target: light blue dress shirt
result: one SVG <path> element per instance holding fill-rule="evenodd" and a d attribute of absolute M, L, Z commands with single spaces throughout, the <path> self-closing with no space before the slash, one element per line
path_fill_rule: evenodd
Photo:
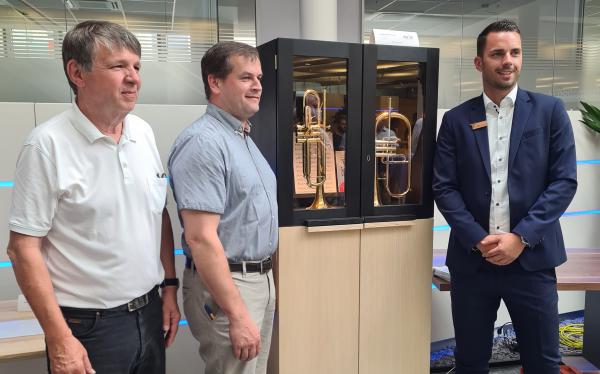
<path fill-rule="evenodd" d="M 205 114 L 183 131 L 177 138 L 171 150 L 168 165 L 171 184 L 178 210 L 188 209 L 221 214 L 217 232 L 229 261 L 254 261 L 266 258 L 276 250 L 278 243 L 278 216 L 276 180 L 274 173 L 252 140 L 243 130 L 241 122 L 233 116 L 214 105 L 209 104 Z M 189 247 L 182 236 L 183 247 L 187 256 L 192 257 Z M 179 213 L 180 221 L 183 227 L 183 222 Z"/>

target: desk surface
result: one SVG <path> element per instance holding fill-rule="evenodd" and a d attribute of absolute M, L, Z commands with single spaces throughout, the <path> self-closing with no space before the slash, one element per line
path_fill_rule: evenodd
<path fill-rule="evenodd" d="M 567 249 L 568 261 L 557 268 L 557 289 L 561 291 L 600 291 L 600 249 Z M 450 282 L 444 280 L 434 276 L 433 283 L 440 291 L 450 291 Z M 440 266 L 444 263 L 446 250 L 442 251 L 434 250 L 434 266 Z"/>
<path fill-rule="evenodd" d="M 36 335 L 34 336 L 30 336 L 14 338 L 0 339 L 0 360 L 5 360 L 15 358 L 23 357 L 40 356 L 44 354 L 45 350 L 45 346 L 44 335 Z M 7 301 L 0 301 L 0 321 L 6 321 L 26 319 L 30 319 L 35 318 L 32 312 L 17 312 L 16 307 L 17 303 L 16 300 L 11 300 Z"/>

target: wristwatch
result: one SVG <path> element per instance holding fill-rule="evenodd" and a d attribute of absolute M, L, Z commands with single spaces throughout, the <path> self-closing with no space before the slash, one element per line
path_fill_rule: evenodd
<path fill-rule="evenodd" d="M 160 288 L 163 288 L 169 286 L 174 286 L 178 288 L 179 288 L 179 279 L 177 278 L 165 278 L 161 284 L 160 283 Z"/>

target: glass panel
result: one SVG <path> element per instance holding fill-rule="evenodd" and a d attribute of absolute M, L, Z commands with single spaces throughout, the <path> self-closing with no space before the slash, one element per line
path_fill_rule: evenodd
<path fill-rule="evenodd" d="M 200 61 L 206 50 L 219 40 L 236 40 L 255 46 L 255 0 L 155 0 L 151 1 L 129 0 L 52 0 L 0 1 L 0 102 L 71 102 L 72 95 L 63 71 L 61 56 L 62 41 L 67 30 L 79 22 L 90 19 L 107 20 L 118 23 L 126 27 L 138 37 L 142 46 L 142 61 L 141 78 L 143 83 L 138 103 L 149 104 L 182 104 L 193 105 L 206 103 L 200 70 Z"/>
<path fill-rule="evenodd" d="M 423 121 L 424 95 L 423 91 L 425 66 L 416 62 L 378 61 L 376 82 L 377 108 L 374 114 L 375 148 L 375 183 L 374 206 L 413 204 L 420 204 L 422 197 L 422 156 L 421 137 Z"/>
<path fill-rule="evenodd" d="M 70 90 L 64 74 L 61 58 L 62 39 L 64 35 L 65 26 L 64 21 L 64 12 L 60 12 L 49 6 L 43 7 L 37 2 L 32 2 L 38 11 L 33 10 L 21 2 L 8 3 L 0 1 L 0 27 L 1 31 L 0 74 L 0 102 L 71 102 Z M 56 2 L 58 8 L 65 8 L 60 2 Z"/>
<path fill-rule="evenodd" d="M 544 0 L 512 1 L 449 0 L 444 2 L 434 1 L 420 1 L 364 0 L 363 38 L 367 43 L 372 29 L 404 30 L 417 32 L 421 46 L 440 48 L 440 63 L 438 109 L 449 109 L 482 92 L 481 75 L 473 68 L 473 59 L 476 54 L 476 36 L 490 23 L 505 17 L 516 21 L 521 31 L 523 54 L 523 68 L 519 83 L 521 88 L 560 97 L 568 109 L 575 110 L 579 108 L 579 100 L 598 102 L 600 98 L 600 81 L 598 77 L 598 54 L 600 42 L 600 0 L 572 1 Z"/>
<path fill-rule="evenodd" d="M 294 173 L 294 205 L 296 209 L 321 209 L 341 207 L 345 206 L 345 182 L 344 178 L 347 118 L 346 110 L 347 96 L 347 60 L 338 58 L 294 56 L 293 86 L 295 102 L 294 115 L 296 122 L 294 126 L 294 147 L 293 151 Z"/>
<path fill-rule="evenodd" d="M 582 29 L 582 38 L 581 45 L 577 46 L 578 60 L 581 61 L 581 77 L 580 79 L 581 85 L 578 91 L 576 89 L 576 94 L 579 94 L 580 100 L 596 105 L 600 104 L 600 71 L 598 62 L 600 58 L 600 0 L 585 1 L 583 13 L 584 15 Z"/>
<path fill-rule="evenodd" d="M 218 0 L 218 19 L 219 41 L 226 41 L 233 40 L 255 46 L 256 44 L 255 9 L 255 0 Z"/>
<path fill-rule="evenodd" d="M 2 28 L 0 28 L 0 58 L 4 58 L 7 57 L 6 42 L 5 43 L 6 34 L 5 30 Z"/>

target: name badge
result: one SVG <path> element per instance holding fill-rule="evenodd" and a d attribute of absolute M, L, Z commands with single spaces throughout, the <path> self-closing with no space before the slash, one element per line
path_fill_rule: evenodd
<path fill-rule="evenodd" d="M 482 128 L 487 127 L 487 121 L 483 120 L 485 121 L 482 121 L 471 124 L 470 125 L 472 129 L 472 130 L 476 130 Z"/>

